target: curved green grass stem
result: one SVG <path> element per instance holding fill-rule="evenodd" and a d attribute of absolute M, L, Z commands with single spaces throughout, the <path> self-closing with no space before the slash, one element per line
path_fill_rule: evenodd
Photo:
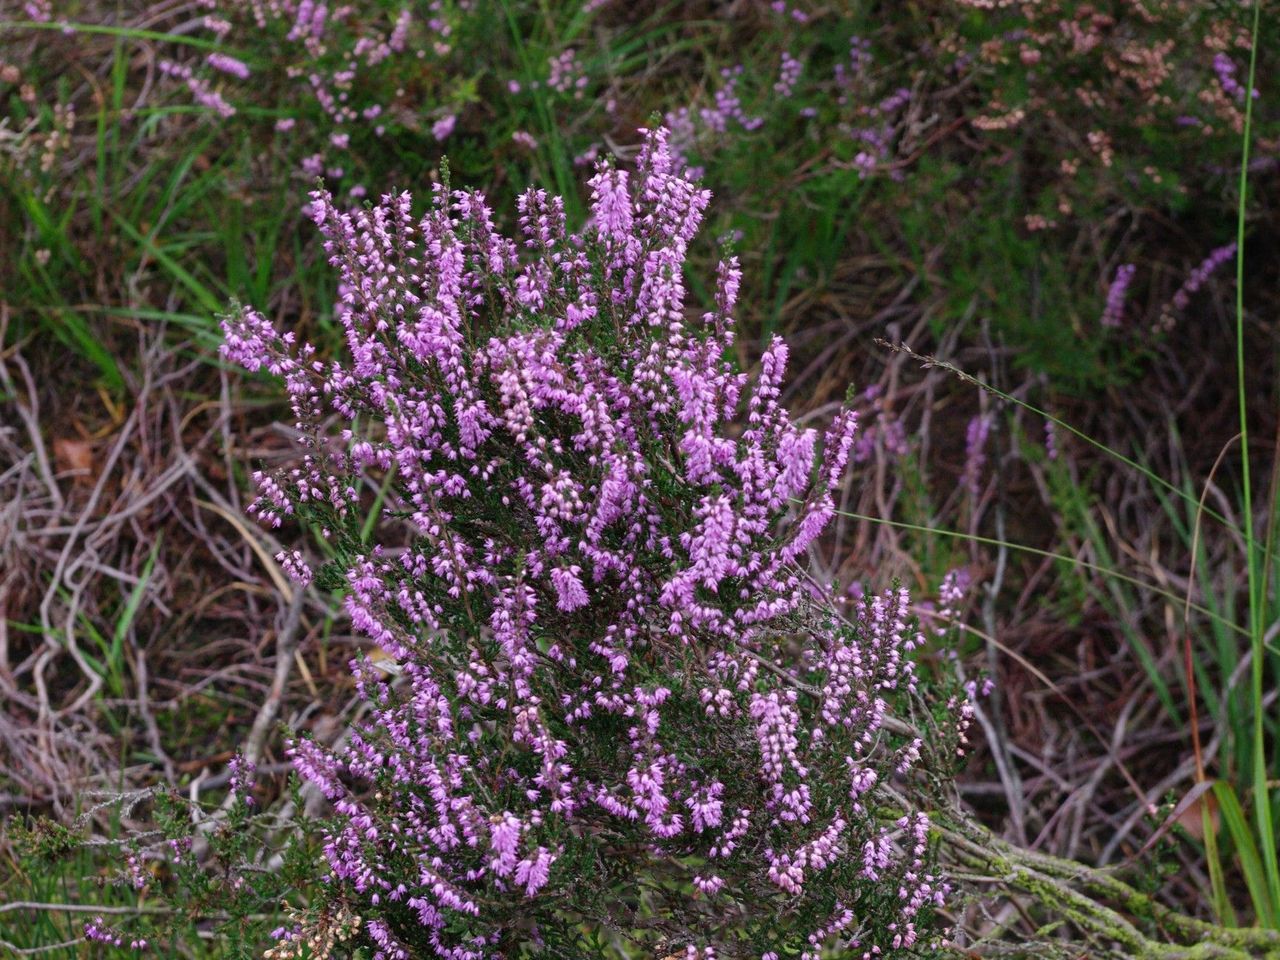
<path fill-rule="evenodd" d="M 836 510 L 837 515 L 857 520 L 866 521 L 905 530 L 968 541 L 1059 561 L 1134 585 L 1173 602 L 1180 607 L 1187 603 L 1186 598 L 1118 570 L 1069 555 L 1013 542 L 964 532 L 932 527 L 852 512 Z M 1227 629 L 1243 636 L 1249 635 L 1247 630 L 1205 606 L 1192 602 L 1188 607 Z"/>

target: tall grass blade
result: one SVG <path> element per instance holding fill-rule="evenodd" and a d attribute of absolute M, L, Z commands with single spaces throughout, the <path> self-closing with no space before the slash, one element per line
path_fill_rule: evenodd
<path fill-rule="evenodd" d="M 1236 266 L 1236 343 L 1238 407 L 1239 411 L 1245 548 L 1248 574 L 1248 604 L 1251 653 L 1251 704 L 1253 711 L 1253 806 L 1271 908 L 1269 927 L 1276 925 L 1276 908 L 1280 903 L 1280 871 L 1270 798 L 1264 715 L 1264 690 L 1266 659 L 1262 605 L 1263 572 L 1260 566 L 1255 536 L 1250 468 L 1244 332 L 1244 274 L 1245 228 L 1249 163 L 1261 4 L 1254 0 L 1248 79 L 1246 87 L 1244 129 L 1238 193 Z"/>

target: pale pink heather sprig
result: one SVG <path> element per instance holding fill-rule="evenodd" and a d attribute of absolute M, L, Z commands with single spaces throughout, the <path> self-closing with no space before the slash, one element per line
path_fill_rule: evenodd
<path fill-rule="evenodd" d="M 213 89 L 203 77 L 195 75 L 189 66 L 162 59 L 158 65 L 161 73 L 182 81 L 192 95 L 196 103 L 211 110 L 225 119 L 234 116 L 236 112 L 235 108 L 223 98 L 219 92 Z"/>
<path fill-rule="evenodd" d="M 374 957 L 506 958 L 527 937 L 578 938 L 585 921 L 644 927 L 629 892 L 645 877 L 665 876 L 647 907 L 688 932 L 701 957 L 740 955 L 734 944 L 761 938 L 809 953 L 854 940 L 882 956 L 913 946 L 945 893 L 924 840 L 928 820 L 911 810 L 902 824 L 877 820 L 869 797 L 884 784 L 907 790 L 930 747 L 889 720 L 917 685 L 910 652 L 922 641 L 903 589 L 865 597 L 842 618 L 832 597 L 812 587 L 803 562 L 833 515 L 857 420 L 844 411 L 822 432 L 797 424 L 780 402 L 788 351 L 780 339 L 768 345 L 754 380 L 732 366 L 733 319 L 741 278 L 736 259 L 721 263 L 705 313 L 688 309 L 684 268 L 710 194 L 680 174 L 665 130 L 645 132 L 635 171 L 596 167 L 587 228 L 571 233 L 562 199 L 531 189 L 519 198 L 516 237 L 500 234 L 482 194 L 437 186 L 426 214 L 415 218 L 408 193 L 347 213 L 321 190 L 310 205 L 338 282 L 347 359 L 322 363 L 250 308 L 225 322 L 224 357 L 282 378 L 306 445 L 301 465 L 280 475 L 258 474 L 257 516 L 272 525 L 292 516 L 319 527 L 341 558 L 325 567 L 325 582 L 344 585 L 346 614 L 396 665 L 394 681 L 365 658 L 352 662 L 356 687 L 371 709 L 339 751 L 299 738 L 288 747 L 295 768 L 337 811 L 324 848 L 336 889 L 357 901 Z M 394 470 L 383 528 L 401 527 L 393 539 L 365 543 L 360 476 Z M 833 899 L 866 905 L 854 935 Z M 335 416 L 346 425 L 332 441 L 321 430 Z M 868 873 L 858 852 L 873 843 L 875 871 Z"/>
<path fill-rule="evenodd" d="M 457 117 L 455 114 L 448 114 L 433 123 L 432 128 L 432 135 L 438 141 L 444 141 L 451 135 L 456 125 Z"/>
<path fill-rule="evenodd" d="M 241 80 L 247 80 L 250 76 L 250 69 L 244 62 L 221 52 L 213 52 L 206 57 L 206 63 L 215 70 L 224 73 Z"/>
<path fill-rule="evenodd" d="M 546 86 L 555 91 L 561 93 L 572 93 L 575 99 L 582 99 L 589 81 L 577 59 L 577 52 L 570 47 L 560 54 L 549 59 L 549 73 Z"/>

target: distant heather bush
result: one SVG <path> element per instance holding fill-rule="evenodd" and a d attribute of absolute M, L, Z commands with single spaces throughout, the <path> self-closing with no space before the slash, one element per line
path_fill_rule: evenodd
<path fill-rule="evenodd" d="M 197 103 L 226 118 L 235 115 L 241 106 L 280 113 L 274 128 L 282 138 L 298 141 L 303 150 L 299 169 L 308 180 L 322 175 L 342 181 L 369 142 L 408 124 L 444 140 L 455 120 L 447 102 L 421 102 L 421 81 L 440 72 L 439 63 L 450 55 L 457 11 L 471 6 L 435 0 L 422 4 L 391 4 L 374 0 L 333 4 L 318 0 L 200 0 L 205 12 L 200 22 L 206 37 L 233 50 L 247 50 L 251 64 L 220 50 L 182 61 L 161 60 L 161 71 L 182 82 Z M 416 97 L 405 86 L 416 88 Z"/>
<path fill-rule="evenodd" d="M 710 195 L 677 173 L 664 130 L 646 134 L 635 176 L 601 163 L 592 179 L 589 225 L 571 234 L 561 199 L 533 190 L 520 197 L 518 239 L 498 233 L 482 194 L 437 186 L 429 212 L 416 221 L 405 193 L 349 215 L 319 190 L 311 208 L 339 274 L 347 358 L 324 363 L 251 308 L 225 322 L 225 357 L 283 377 L 308 448 L 302 466 L 281 475 L 258 475 L 257 515 L 274 525 L 289 517 L 322 530 L 338 557 L 314 575 L 319 584 L 342 587 L 348 614 L 385 656 L 351 663 L 369 712 L 340 750 L 301 738 L 289 747 L 297 772 L 321 789 L 337 811 L 324 845 L 337 902 L 280 931 L 276 957 L 324 939 L 335 915 L 385 958 L 601 957 L 603 944 L 632 945 L 649 957 L 817 958 L 835 944 L 848 956 L 918 955 L 934 943 L 934 913 L 949 889 L 937 872 L 925 796 L 947 776 L 968 719 L 967 701 L 939 703 L 940 725 L 923 710 L 910 653 L 922 641 L 902 589 L 867 596 L 848 611 L 806 571 L 806 553 L 829 522 L 856 430 L 852 413 L 839 413 L 823 434 L 797 425 L 778 402 L 787 352 L 780 339 L 768 345 L 755 381 L 728 362 L 739 276 L 735 259 L 720 263 L 713 309 L 694 320 L 685 308 L 684 259 Z M 371 471 L 394 478 L 377 539 L 362 541 L 361 477 Z M 304 582 L 313 575 L 295 555 L 286 564 Z"/>
<path fill-rule="evenodd" d="M 1099 3 L 1080 0 L 949 0 L 954 15 L 936 39 L 936 52 L 955 78 L 976 90 L 980 101 L 971 124 L 987 138 L 1003 146 L 1034 143 L 1045 160 L 1027 223 L 1034 229 L 1046 229 L 1076 217 L 1090 217 L 1118 199 L 1135 206 L 1155 201 L 1178 205 L 1197 181 L 1211 172 L 1205 161 L 1235 157 L 1244 123 L 1244 79 L 1249 61 L 1251 5 L 1179 0 L 1125 0 Z"/>

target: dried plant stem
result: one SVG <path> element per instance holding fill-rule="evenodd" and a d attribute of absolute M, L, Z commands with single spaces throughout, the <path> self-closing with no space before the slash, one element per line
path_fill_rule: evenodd
<path fill-rule="evenodd" d="M 952 825 L 937 827 L 946 856 L 956 863 L 956 878 L 970 887 L 987 891 L 980 900 L 1009 899 L 1020 901 L 1045 923 L 1025 945 L 1022 956 L 1044 957 L 1053 944 L 1046 938 L 1065 923 L 1072 925 L 1074 937 L 1064 942 L 1071 956 L 1108 957 L 1129 960 L 1276 960 L 1280 957 L 1280 931 L 1219 926 L 1178 913 L 1116 877 L 1113 873 L 1012 845 L 970 821 L 958 821 Z M 1009 955 L 1007 941 L 992 945 L 996 954 Z"/>

